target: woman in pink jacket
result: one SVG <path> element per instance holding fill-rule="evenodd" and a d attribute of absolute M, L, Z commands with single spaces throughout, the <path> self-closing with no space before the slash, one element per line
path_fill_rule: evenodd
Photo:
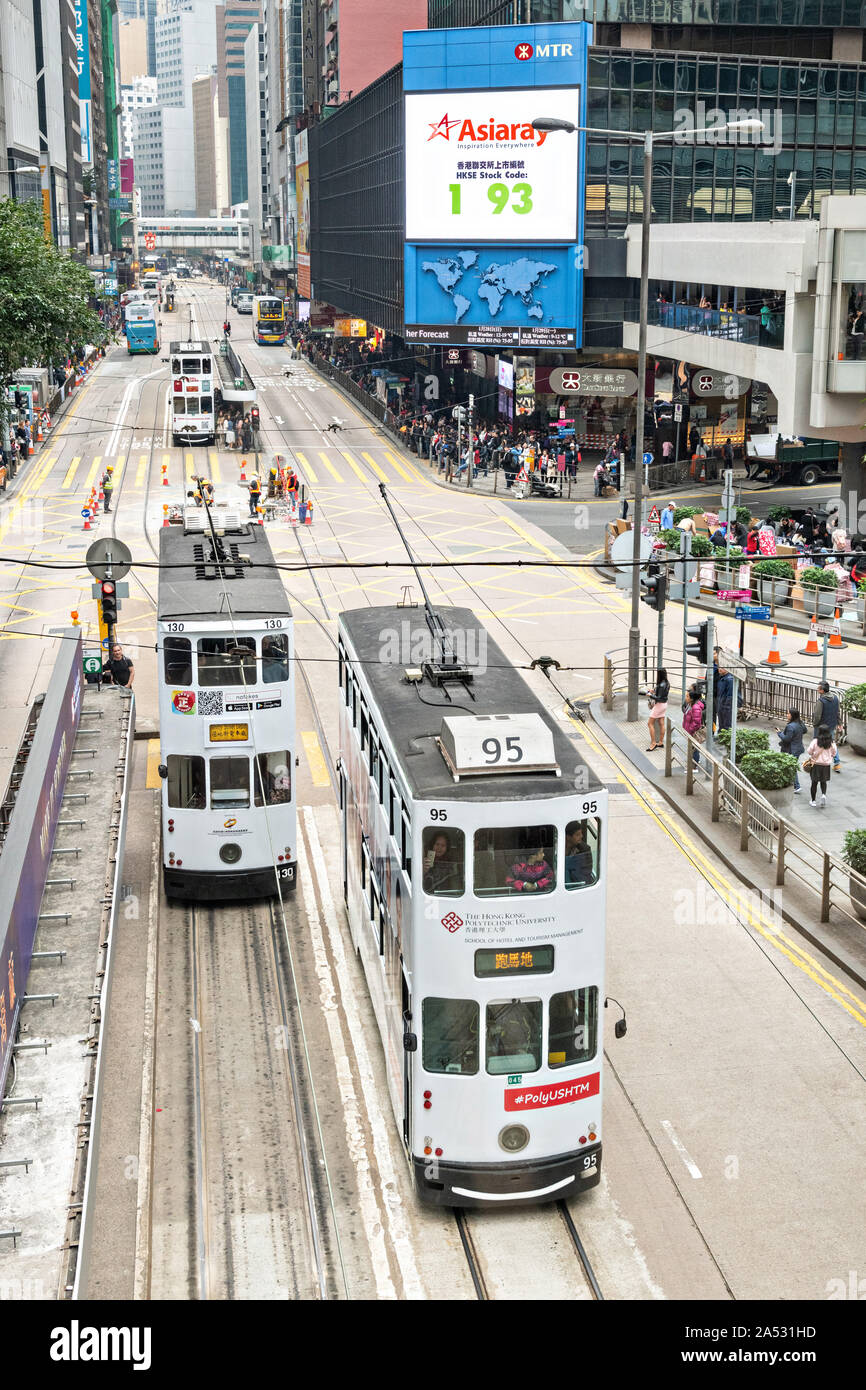
<path fill-rule="evenodd" d="M 821 788 L 820 806 L 824 807 L 826 803 L 826 791 L 832 763 L 837 751 L 831 731 L 827 725 L 820 725 L 816 731 L 816 735 L 809 745 L 807 751 L 807 759 L 811 760 L 811 796 L 810 805 L 815 808 L 819 804 L 816 800 L 816 794 L 819 783 Z"/>
<path fill-rule="evenodd" d="M 687 703 L 683 717 L 683 730 L 694 738 L 699 738 L 703 726 L 704 704 L 697 690 L 693 688 L 687 692 Z M 699 749 L 693 748 L 693 760 L 696 765 L 699 761 Z"/>

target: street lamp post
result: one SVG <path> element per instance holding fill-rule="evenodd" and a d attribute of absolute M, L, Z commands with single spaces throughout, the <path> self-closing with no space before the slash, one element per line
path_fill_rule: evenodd
<path fill-rule="evenodd" d="M 608 135 L 627 140 L 643 142 L 644 151 L 640 292 L 639 307 L 638 376 L 634 473 L 634 498 L 631 603 L 628 649 L 629 661 L 627 720 L 634 723 L 638 718 L 640 637 L 640 577 L 642 512 L 644 500 L 643 477 L 644 427 L 646 407 L 646 374 L 650 229 L 651 225 L 653 150 L 656 141 L 670 141 L 683 136 L 695 137 L 707 133 L 717 135 L 722 131 L 756 133 L 764 129 L 763 121 L 752 119 L 728 122 L 725 126 L 678 132 L 626 131 L 580 126 L 560 119 L 540 117 L 532 122 L 534 129 L 547 132 L 562 131 L 570 134 L 579 132 Z M 663 654 L 658 652 L 659 664 L 663 664 Z"/>

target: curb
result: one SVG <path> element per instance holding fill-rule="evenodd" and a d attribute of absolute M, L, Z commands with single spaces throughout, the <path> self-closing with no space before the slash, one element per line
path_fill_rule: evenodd
<path fill-rule="evenodd" d="M 830 927 L 815 923 L 776 904 L 775 885 L 765 890 L 759 887 L 731 855 L 713 839 L 711 831 L 670 788 L 671 779 L 665 778 L 640 750 L 636 748 L 604 710 L 601 698 L 591 701 L 589 708 L 594 721 L 617 748 L 665 799 L 676 813 L 743 885 L 750 889 L 758 888 L 762 895 L 788 924 L 824 955 L 861 988 L 866 988 L 866 965 L 852 957 L 829 933 Z"/>

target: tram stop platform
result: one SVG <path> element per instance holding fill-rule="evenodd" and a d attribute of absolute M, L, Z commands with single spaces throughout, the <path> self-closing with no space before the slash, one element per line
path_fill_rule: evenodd
<path fill-rule="evenodd" d="M 0 812 L 0 1293 L 4 1299 L 46 1300 L 72 1298 L 89 1241 L 86 1220 L 92 1181 L 90 1154 L 97 1144 L 100 1113 L 100 1038 L 108 1003 L 115 918 L 121 908 L 128 774 L 136 713 L 133 693 L 87 685 L 83 677 L 81 632 L 73 627 L 58 634 L 53 645 L 53 665 L 43 693 L 36 696 L 24 721 Z"/>

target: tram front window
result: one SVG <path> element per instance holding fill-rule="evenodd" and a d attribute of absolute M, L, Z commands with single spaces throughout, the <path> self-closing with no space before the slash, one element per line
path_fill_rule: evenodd
<path fill-rule="evenodd" d="M 221 810 L 228 809 L 248 808 L 250 803 L 250 766 L 248 756 L 236 756 L 234 757 L 214 758 L 210 759 L 210 780 L 211 788 L 210 797 L 211 809 Z"/>
<path fill-rule="evenodd" d="M 552 892 L 556 881 L 556 829 L 552 826 L 530 826 L 513 828 L 495 828 L 476 830 L 474 838 L 474 891 L 476 896 L 493 897 Z"/>
<path fill-rule="evenodd" d="M 274 683 L 288 680 L 288 639 L 286 635 L 267 636 L 262 639 L 262 679 L 264 683 Z"/>
<path fill-rule="evenodd" d="M 549 1011 L 548 1063 L 551 1068 L 589 1061 L 595 1056 L 597 1044 L 598 1004 L 598 989 L 594 986 L 578 990 L 570 990 L 553 995 L 550 1000 Z"/>
<path fill-rule="evenodd" d="M 243 636 L 235 638 L 206 638 L 198 640 L 198 682 L 201 687 L 254 686 L 256 681 L 256 646 L 254 637 Z"/>
<path fill-rule="evenodd" d="M 487 1035 L 486 1065 L 488 1074 L 523 1073 L 538 1070 L 540 1066 L 542 1033 L 542 1004 L 540 1000 L 514 1000 L 488 1004 L 486 1021 Z"/>
<path fill-rule="evenodd" d="M 433 1073 L 476 1074 L 478 1070 L 479 1052 L 479 1005 L 474 1001 L 428 997 L 422 1001 L 422 1062 L 424 1070 Z"/>
<path fill-rule="evenodd" d="M 204 809 L 206 804 L 205 787 L 205 759 L 199 756 L 169 755 L 167 759 L 167 800 L 169 808 L 186 809 Z"/>
<path fill-rule="evenodd" d="M 581 820 L 569 822 L 565 830 L 564 868 L 565 887 L 570 890 L 581 888 L 595 884 L 598 880 L 599 850 L 599 822 L 595 817 Z"/>
<path fill-rule="evenodd" d="M 177 684 L 188 685 L 192 682 L 192 662 L 191 643 L 190 638 L 166 636 L 163 641 L 164 669 L 164 678 L 166 683 L 173 685 Z"/>
<path fill-rule="evenodd" d="M 284 804 L 291 801 L 291 759 L 288 751 L 258 754 L 255 763 L 255 806 Z"/>
<path fill-rule="evenodd" d="M 425 827 L 422 835 L 423 887 L 426 893 L 435 896 L 461 896 L 465 890 L 465 837 L 463 831 L 452 827 L 447 830 L 438 825 Z"/>

